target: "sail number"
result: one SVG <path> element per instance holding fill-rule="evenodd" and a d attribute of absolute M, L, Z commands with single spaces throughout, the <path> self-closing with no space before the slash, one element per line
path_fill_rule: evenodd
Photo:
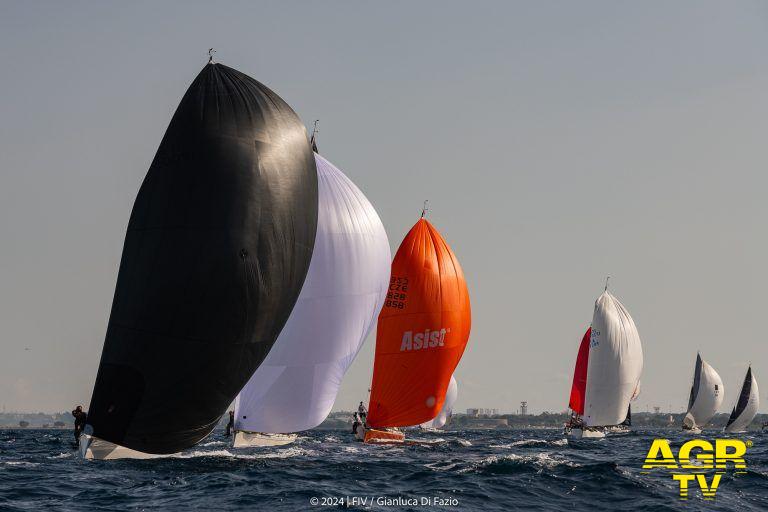
<path fill-rule="evenodd" d="M 408 277 L 400 277 L 392 276 L 390 282 L 385 304 L 385 307 L 390 307 L 400 309 L 404 308 L 407 300 L 408 282 Z"/>
<path fill-rule="evenodd" d="M 596 338 L 600 336 L 600 331 L 596 330 L 593 329 L 591 333 L 590 340 L 590 347 L 593 348 L 598 346 L 600 341 Z"/>

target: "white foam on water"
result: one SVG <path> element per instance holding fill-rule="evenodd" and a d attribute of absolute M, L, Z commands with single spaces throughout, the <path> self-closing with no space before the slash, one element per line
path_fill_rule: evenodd
<path fill-rule="evenodd" d="M 443 438 L 438 438 L 434 439 L 428 438 L 410 438 L 405 440 L 408 442 L 418 443 L 422 445 L 434 445 L 444 443 L 447 441 Z"/>
<path fill-rule="evenodd" d="M 508 449 L 516 447 L 529 446 L 548 446 L 546 445 L 560 446 L 567 445 L 568 442 L 567 439 L 563 439 L 552 441 L 548 441 L 541 439 L 526 439 L 504 444 L 489 445 L 490 448 Z"/>
<path fill-rule="evenodd" d="M 201 450 L 196 450 L 188 453 L 172 454 L 168 455 L 167 458 L 180 458 L 187 459 L 185 458 L 206 457 L 233 457 L 237 456 L 228 450 L 224 449 L 220 449 L 218 450 L 211 450 L 207 451 Z"/>
<path fill-rule="evenodd" d="M 522 446 L 542 446 L 547 444 L 547 440 L 537 439 L 528 439 L 524 440 L 516 441 L 509 444 L 513 447 Z"/>
<path fill-rule="evenodd" d="M 318 453 L 313 450 L 294 447 L 282 449 L 274 451 L 270 451 L 259 453 L 233 453 L 227 449 L 206 451 L 196 450 L 192 452 L 173 455 L 170 457 L 179 458 L 216 457 L 223 457 L 241 459 L 278 459 L 302 456 L 316 456 Z"/>
<path fill-rule="evenodd" d="M 525 455 L 525 456 L 514 454 L 488 456 L 476 461 L 472 462 L 469 467 L 460 469 L 457 473 L 464 473 L 477 470 L 495 463 L 506 461 L 515 461 L 524 464 L 530 464 L 541 469 L 551 469 L 559 466 L 580 467 L 580 465 L 568 460 L 556 458 L 547 453 L 539 453 L 534 455 Z"/>
<path fill-rule="evenodd" d="M 255 458 L 285 458 L 301 456 L 316 456 L 319 454 L 315 451 L 310 449 L 306 449 L 297 447 L 288 447 L 290 448 L 281 449 L 275 452 L 271 452 L 259 454 L 255 454 Z"/>
<path fill-rule="evenodd" d="M 211 441 L 209 442 L 200 444 L 200 446 L 206 447 L 209 446 L 219 446 L 228 444 L 230 444 L 223 441 Z"/>
<path fill-rule="evenodd" d="M 63 452 L 55 456 L 50 456 L 46 458 L 50 459 L 59 459 L 68 458 L 73 456 L 73 453 L 63 453 Z"/>
<path fill-rule="evenodd" d="M 10 466 L 31 467 L 39 466 L 40 464 L 41 463 L 36 463 L 24 461 L 2 461 L 4 462 L 0 462 L 0 464 L 4 464 Z"/>
<path fill-rule="evenodd" d="M 435 462 L 424 464 L 424 466 L 435 471 L 449 471 L 459 465 L 455 462 L 439 461 Z"/>
<path fill-rule="evenodd" d="M 454 440 L 459 444 L 463 446 L 472 446 L 472 443 L 468 440 L 458 438 Z"/>

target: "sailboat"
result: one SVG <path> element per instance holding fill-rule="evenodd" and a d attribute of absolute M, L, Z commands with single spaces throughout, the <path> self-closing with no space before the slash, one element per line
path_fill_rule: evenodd
<path fill-rule="evenodd" d="M 269 352 L 293 309 L 310 265 L 317 223 L 317 171 L 304 125 L 287 103 L 266 87 L 245 74 L 210 60 L 189 87 L 175 112 L 137 196 L 127 230 L 108 327 L 80 451 L 84 458 L 146 457 L 175 453 L 193 446 L 210 434 L 226 409 Z"/>
<path fill-rule="evenodd" d="M 403 442 L 404 434 L 396 428 L 418 425 L 435 418 L 443 406 L 451 377 L 465 349 L 470 334 L 471 318 L 469 294 L 461 267 L 452 250 L 434 226 L 424 218 L 426 205 L 422 216 L 405 237 L 394 258 L 387 297 L 378 319 L 375 357 L 368 413 L 364 423 L 355 425 L 356 438 L 367 442 Z"/>
<path fill-rule="evenodd" d="M 759 406 L 759 392 L 757 382 L 749 365 L 737 402 L 732 411 L 724 431 L 728 433 L 737 433 L 746 431 L 757 413 Z"/>
<path fill-rule="evenodd" d="M 309 270 L 297 302 L 279 338 L 266 358 L 236 398 L 234 447 L 275 445 L 291 443 L 296 437 L 295 432 L 311 429 L 322 423 L 331 410 L 343 378 L 365 341 L 383 305 L 389 287 L 391 254 L 385 229 L 373 206 L 356 185 L 327 159 L 315 152 L 319 191 L 317 232 Z M 314 133 L 311 142 L 316 151 L 316 139 Z"/>
<path fill-rule="evenodd" d="M 435 431 L 443 428 L 446 424 L 452 415 L 453 408 L 458 396 L 458 387 L 457 382 L 454 376 L 451 376 L 450 382 L 446 394 L 443 406 L 437 416 L 433 420 L 423 423 L 419 426 L 422 430 L 429 431 Z"/>
<path fill-rule="evenodd" d="M 721 377 L 709 364 L 702 360 L 701 355 L 697 354 L 693 383 L 691 387 L 687 412 L 683 420 L 682 430 L 694 434 L 701 434 L 701 429 L 710 421 L 722 404 L 724 397 L 724 388 Z"/>
<path fill-rule="evenodd" d="M 643 363 L 642 345 L 636 326 L 628 311 L 620 301 L 605 288 L 595 304 L 592 323 L 583 336 L 577 356 L 569 403 L 573 416 L 566 426 L 566 433 L 575 438 L 601 438 L 605 436 L 605 428 L 621 425 L 630 413 L 630 401 L 638 397 Z"/>

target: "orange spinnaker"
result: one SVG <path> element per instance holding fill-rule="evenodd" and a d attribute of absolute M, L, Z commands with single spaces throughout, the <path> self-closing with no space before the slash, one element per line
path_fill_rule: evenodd
<path fill-rule="evenodd" d="M 378 320 L 375 360 L 367 423 L 373 427 L 388 427 L 417 425 L 435 418 L 441 409 L 450 379 L 464 351 L 470 333 L 471 317 L 469 295 L 462 270 L 452 250 L 432 224 L 422 217 L 408 233 L 394 258 L 388 295 Z"/>

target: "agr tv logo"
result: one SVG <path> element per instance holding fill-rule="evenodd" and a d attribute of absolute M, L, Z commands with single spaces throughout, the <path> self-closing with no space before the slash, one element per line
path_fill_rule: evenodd
<path fill-rule="evenodd" d="M 687 500 L 690 486 L 698 485 L 705 500 L 714 500 L 722 476 L 728 469 L 733 470 L 734 474 L 746 473 L 747 466 L 744 457 L 748 447 L 753 446 L 751 441 L 746 442 L 736 439 L 716 439 L 714 445 L 709 441 L 698 439 L 688 441 L 681 446 L 676 459 L 667 439 L 655 439 L 648 452 L 642 469 L 647 470 L 659 468 L 670 470 L 671 478 L 679 483 L 680 500 Z M 707 481 L 707 472 L 714 470 L 711 481 Z M 648 470 L 641 472 L 648 475 Z"/>

